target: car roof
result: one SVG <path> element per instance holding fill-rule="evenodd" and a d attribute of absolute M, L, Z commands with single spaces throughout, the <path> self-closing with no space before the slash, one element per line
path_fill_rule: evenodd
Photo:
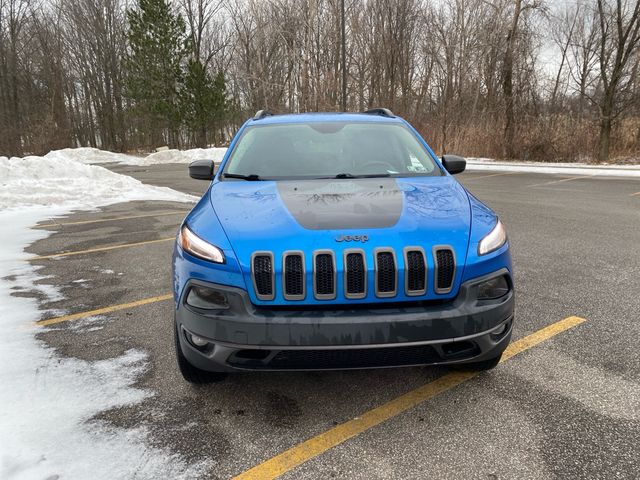
<path fill-rule="evenodd" d="M 250 125 L 256 125 L 286 123 L 332 122 L 355 122 L 378 123 L 405 123 L 400 117 L 392 117 L 376 114 L 332 112 L 319 112 L 317 113 L 309 113 L 270 115 L 257 119 L 252 119 L 247 123 Z"/>

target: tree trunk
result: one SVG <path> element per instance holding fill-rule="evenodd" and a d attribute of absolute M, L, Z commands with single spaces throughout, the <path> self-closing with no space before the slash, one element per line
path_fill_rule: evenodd
<path fill-rule="evenodd" d="M 515 157 L 514 144 L 515 129 L 514 108 L 513 83 L 513 73 L 514 53 L 519 19 L 522 7 L 521 0 L 516 0 L 512 22 L 510 29 L 507 36 L 507 44 L 504 57 L 503 66 L 503 92 L 505 99 L 504 153 L 504 158 L 511 159 Z"/>
<path fill-rule="evenodd" d="M 17 156 L 21 156 L 23 152 L 22 143 L 22 139 L 21 120 L 19 103 L 18 86 L 19 81 L 17 71 L 18 66 L 16 49 L 15 44 L 12 49 L 12 54 L 11 93 L 11 108 L 9 117 L 13 124 L 9 126 L 9 153 Z"/>
<path fill-rule="evenodd" d="M 515 129 L 514 110 L 513 88 L 512 81 L 512 67 L 509 67 L 509 69 L 505 71 L 503 90 L 505 97 L 505 105 L 504 148 L 504 157 L 507 159 L 511 159 L 515 157 L 514 144 Z"/>
<path fill-rule="evenodd" d="M 207 148 L 207 129 L 205 125 L 201 125 L 199 129 L 197 141 L 197 147 L 202 148 Z"/>
<path fill-rule="evenodd" d="M 612 127 L 613 97 L 613 95 L 606 92 L 603 107 L 601 112 L 600 127 L 598 154 L 598 162 L 605 162 L 609 160 L 610 143 Z"/>

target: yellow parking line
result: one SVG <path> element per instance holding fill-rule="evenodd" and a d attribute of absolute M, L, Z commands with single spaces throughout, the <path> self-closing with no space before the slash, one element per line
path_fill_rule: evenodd
<path fill-rule="evenodd" d="M 528 186 L 530 187 L 534 187 L 550 185 L 567 182 L 579 179 L 590 178 L 594 177 L 591 175 L 579 175 L 581 176 L 577 176 L 561 179 L 562 180 L 557 180 L 531 185 Z"/>
<path fill-rule="evenodd" d="M 113 250 L 118 249 L 138 246 L 164 242 L 175 240 L 175 237 L 168 237 L 168 238 L 124 244 L 101 247 L 77 251 L 65 252 L 57 253 L 55 254 L 41 255 L 30 257 L 29 260 L 38 260 L 69 256 Z"/>
<path fill-rule="evenodd" d="M 128 303 L 120 304 L 111 306 L 88 311 L 80 312 L 73 314 L 37 321 L 36 324 L 40 326 L 46 326 L 88 317 L 95 315 L 99 315 L 132 308 L 171 299 L 174 296 L 171 294 L 164 294 L 166 295 L 157 296 L 144 299 Z"/>
<path fill-rule="evenodd" d="M 477 376 L 480 372 L 454 372 L 445 375 L 432 382 L 409 392 L 365 413 L 358 417 L 336 426 L 321 434 L 295 446 L 272 458 L 236 476 L 234 480 L 251 480 L 274 479 L 315 457 L 340 444 L 390 419 L 423 402 L 449 390 Z M 568 317 L 512 343 L 503 354 L 502 362 L 533 347 L 538 344 L 584 322 L 585 319 L 578 317 Z"/>
<path fill-rule="evenodd" d="M 510 175 L 518 174 L 520 172 L 505 172 L 501 173 L 498 173 L 486 175 L 484 175 L 477 177 L 472 177 L 468 179 L 467 180 L 467 181 L 471 180 L 475 180 L 493 177 L 499 176 Z"/>
<path fill-rule="evenodd" d="M 58 222 L 36 225 L 31 228 L 46 228 L 53 227 L 99 223 L 132 219 L 151 217 L 165 216 L 186 214 L 188 211 L 174 211 L 145 214 L 126 216 L 107 218 L 101 219 L 58 223 Z"/>

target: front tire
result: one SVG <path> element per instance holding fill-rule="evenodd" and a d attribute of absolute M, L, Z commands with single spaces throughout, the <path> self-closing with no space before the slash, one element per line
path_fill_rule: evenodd
<path fill-rule="evenodd" d="M 211 372 L 200 369 L 192 365 L 183 354 L 180 342 L 177 323 L 174 330 L 175 349 L 177 364 L 182 377 L 188 382 L 196 385 L 200 385 L 220 382 L 226 378 L 227 374 L 222 372 Z"/>

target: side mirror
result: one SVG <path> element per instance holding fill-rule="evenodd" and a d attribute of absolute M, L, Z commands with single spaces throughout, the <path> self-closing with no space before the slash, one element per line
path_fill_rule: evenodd
<path fill-rule="evenodd" d="M 190 163 L 188 169 L 189 167 L 189 176 L 194 179 L 205 180 L 212 180 L 214 175 L 214 162 L 210 160 L 197 160 Z"/>
<path fill-rule="evenodd" d="M 460 173 L 464 171 L 466 167 L 466 160 L 462 157 L 455 155 L 447 155 L 442 155 L 442 163 L 445 169 L 451 174 L 455 174 Z"/>

